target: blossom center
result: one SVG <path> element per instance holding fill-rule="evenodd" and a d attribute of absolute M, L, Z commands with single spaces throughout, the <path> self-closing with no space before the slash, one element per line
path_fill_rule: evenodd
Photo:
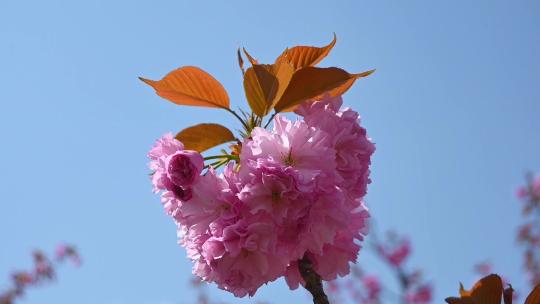
<path fill-rule="evenodd" d="M 287 155 L 284 155 L 283 160 L 284 164 L 288 166 L 293 166 L 295 162 L 292 156 L 292 148 L 291 148 L 288 153 Z"/>
<path fill-rule="evenodd" d="M 271 193 L 271 196 L 272 202 L 276 203 L 280 201 L 281 199 L 281 193 L 279 191 L 275 190 L 274 189 Z"/>

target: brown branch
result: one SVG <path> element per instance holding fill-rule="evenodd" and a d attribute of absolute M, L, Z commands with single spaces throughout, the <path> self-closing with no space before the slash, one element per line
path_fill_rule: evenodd
<path fill-rule="evenodd" d="M 305 282 L 305 288 L 310 292 L 313 297 L 313 304 L 329 304 L 329 301 L 324 291 L 321 278 L 319 274 L 317 274 L 313 268 L 313 265 L 307 256 L 305 255 L 302 259 L 298 261 L 298 267 L 301 275 Z"/>

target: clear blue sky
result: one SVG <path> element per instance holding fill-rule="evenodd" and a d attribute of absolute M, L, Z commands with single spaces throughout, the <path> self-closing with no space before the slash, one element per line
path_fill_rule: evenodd
<path fill-rule="evenodd" d="M 158 197 L 152 194 L 148 176 L 146 153 L 156 138 L 167 131 L 176 131 L 198 122 L 213 121 L 234 124 L 224 112 L 176 106 L 157 97 L 137 76 L 157 79 L 178 66 L 196 65 L 210 72 L 225 85 L 235 106 L 245 106 L 235 50 L 244 45 L 262 61 L 272 60 L 284 47 L 299 44 L 323 45 L 337 32 L 339 43 L 321 66 L 341 66 L 354 73 L 377 67 L 377 74 L 362 80 L 345 95 L 345 102 L 359 111 L 378 149 L 373 162 L 373 181 L 367 200 L 379 226 L 411 235 L 415 247 L 411 265 L 422 266 L 436 287 L 436 303 L 457 291 L 458 281 L 472 282 L 472 265 L 487 258 L 519 288 L 525 286 L 520 250 L 513 239 L 521 215 L 513 193 L 526 169 L 540 171 L 540 2 L 536 1 L 226 1 L 39 1 L 1 0 L 0 5 L 0 125 L 0 282 L 7 282 L 9 270 L 30 266 L 29 250 L 36 248 L 50 250 L 60 241 L 73 242 L 79 246 L 85 262 L 81 269 L 63 268 L 58 284 L 30 292 L 22 304 L 151 304 L 194 303 L 195 292 L 187 286 L 191 269 L 184 250 L 176 245 L 175 227 L 162 211 Z M 255 298 L 280 303 L 310 302 L 303 291 L 290 292 L 281 280 L 261 289 Z M 254 303 L 253 299 L 237 300 L 211 286 L 212 296 L 233 303 Z M 387 274 L 386 268 L 362 253 L 360 258 L 372 271 Z"/>

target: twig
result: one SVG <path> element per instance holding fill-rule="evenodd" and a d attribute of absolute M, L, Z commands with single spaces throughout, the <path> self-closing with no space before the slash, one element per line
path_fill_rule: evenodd
<path fill-rule="evenodd" d="M 231 108 L 225 107 L 223 107 L 221 108 L 227 111 L 236 117 L 246 129 L 247 130 L 249 129 L 248 125 L 245 122 L 235 111 L 230 109 Z"/>
<path fill-rule="evenodd" d="M 313 268 L 313 265 L 307 256 L 305 256 L 300 260 L 298 262 L 298 267 L 301 275 L 305 282 L 305 289 L 309 291 L 312 295 L 314 304 L 329 304 L 328 298 L 324 291 L 321 278 L 319 274 L 317 274 Z"/>

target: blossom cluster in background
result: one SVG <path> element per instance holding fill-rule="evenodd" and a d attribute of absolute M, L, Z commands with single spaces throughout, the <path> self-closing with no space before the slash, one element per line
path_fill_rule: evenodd
<path fill-rule="evenodd" d="M 72 245 L 59 245 L 57 248 L 53 259 L 48 258 L 42 251 L 37 250 L 33 252 L 33 259 L 34 265 L 32 270 L 26 271 L 14 271 L 11 275 L 11 287 L 5 290 L 0 293 L 0 304 L 13 304 L 19 298 L 23 296 L 28 288 L 33 287 L 41 286 L 56 279 L 56 268 L 58 265 L 69 261 L 75 266 L 80 266 L 81 260 L 77 250 Z"/>
<path fill-rule="evenodd" d="M 518 198 L 523 202 L 523 211 L 524 223 L 519 227 L 517 235 L 517 240 L 524 248 L 524 266 L 528 276 L 531 286 L 534 286 L 540 283 L 540 176 L 534 176 L 529 174 L 526 178 L 527 182 L 525 186 L 518 188 L 517 193 Z"/>
<path fill-rule="evenodd" d="M 377 239 L 376 234 L 372 231 L 370 235 L 370 241 L 372 246 L 373 252 L 378 258 L 389 266 L 394 274 L 400 290 L 394 290 L 382 281 L 377 275 L 365 272 L 360 265 L 354 266 L 351 276 L 343 280 L 328 282 L 328 290 L 333 298 L 335 303 L 343 303 L 345 298 L 351 299 L 354 303 L 367 304 L 376 304 L 393 302 L 398 302 L 410 304 L 426 304 L 432 302 L 432 285 L 424 281 L 421 270 L 409 270 L 405 264 L 411 253 L 411 244 L 408 238 L 399 236 L 393 232 L 387 233 L 387 237 L 382 241 Z"/>
<path fill-rule="evenodd" d="M 284 276 L 292 289 L 297 288 L 303 281 L 297 265 L 297 260 L 308 257 L 323 280 L 331 280 L 349 273 L 349 263 L 355 261 L 360 247 L 356 241 L 362 241 L 366 232 L 368 213 L 362 200 L 369 182 L 369 166 L 374 147 L 359 123 L 359 114 L 348 108 L 340 109 L 343 101 L 338 97 L 303 104 L 295 111 L 304 119 L 292 121 L 278 114 L 272 130 L 257 127 L 235 148 L 240 151 L 237 159 L 226 166 L 223 173 L 219 174 L 210 166 L 203 174 L 203 157 L 195 151 L 185 150 L 183 144 L 168 134 L 160 139 L 149 153 L 154 191 L 162 191 L 162 202 L 166 211 L 177 223 L 181 246 L 185 247 L 194 264 L 193 272 L 205 281 L 212 282 L 238 296 L 253 295 L 261 285 Z"/>

